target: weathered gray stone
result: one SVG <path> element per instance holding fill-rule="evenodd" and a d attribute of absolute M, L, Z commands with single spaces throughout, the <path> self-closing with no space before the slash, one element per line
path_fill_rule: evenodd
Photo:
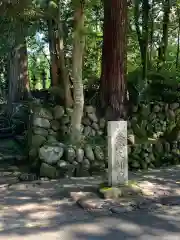
<path fill-rule="evenodd" d="M 34 112 L 35 115 L 40 118 L 44 118 L 50 120 L 54 119 L 53 118 L 51 111 L 45 108 L 39 107 L 40 106 L 36 107 L 35 107 L 33 112 Z"/>
<path fill-rule="evenodd" d="M 88 113 L 88 116 L 90 120 L 97 123 L 98 121 L 97 117 L 95 113 Z"/>
<path fill-rule="evenodd" d="M 81 124 L 81 130 L 80 128 L 81 134 L 84 130 L 84 125 Z"/>
<path fill-rule="evenodd" d="M 46 129 L 38 127 L 37 127 L 33 129 L 34 134 L 39 135 L 46 137 L 48 136 L 48 131 Z"/>
<path fill-rule="evenodd" d="M 63 107 L 61 106 L 57 106 L 59 105 L 55 106 L 53 110 L 54 118 L 57 120 L 62 118 L 65 112 Z"/>
<path fill-rule="evenodd" d="M 97 135 L 101 136 L 105 133 L 103 131 L 99 130 L 98 132 L 97 130 Z"/>
<path fill-rule="evenodd" d="M 73 162 L 76 156 L 76 153 L 73 147 L 67 147 L 65 154 L 66 152 L 66 160 L 70 162 Z"/>
<path fill-rule="evenodd" d="M 125 121 L 111 121 L 109 122 L 108 123 L 108 177 L 109 185 L 116 186 L 120 184 L 124 184 L 127 183 L 128 179 L 128 160 L 127 139 L 127 122 Z"/>
<path fill-rule="evenodd" d="M 75 170 L 75 166 L 72 164 L 68 164 L 67 171 L 65 172 L 65 176 L 68 177 L 73 177 L 74 175 Z"/>
<path fill-rule="evenodd" d="M 77 149 L 76 150 L 76 158 L 77 162 L 81 163 L 83 161 L 84 155 L 84 150 L 80 148 L 79 148 Z"/>
<path fill-rule="evenodd" d="M 136 144 L 135 143 L 135 135 L 133 134 L 129 134 L 128 137 L 128 143 L 132 145 Z"/>
<path fill-rule="evenodd" d="M 83 129 L 84 132 L 85 137 L 86 136 L 90 136 L 91 132 L 91 127 L 89 126 L 84 127 L 84 131 Z"/>
<path fill-rule="evenodd" d="M 76 161 L 74 161 L 73 160 L 72 165 L 76 167 L 77 166 L 80 164 Z"/>
<path fill-rule="evenodd" d="M 60 130 L 63 136 L 64 135 L 65 135 L 69 133 L 69 130 L 67 126 L 61 126 Z"/>
<path fill-rule="evenodd" d="M 90 160 L 90 161 L 94 161 L 95 159 L 93 150 L 91 146 L 90 145 L 86 145 L 84 151 L 85 149 L 85 154 L 86 158 Z"/>
<path fill-rule="evenodd" d="M 57 132 L 53 131 L 55 130 L 49 129 L 48 132 L 49 135 L 56 137 L 57 136 Z"/>
<path fill-rule="evenodd" d="M 68 116 L 63 116 L 60 121 L 62 125 L 65 125 L 70 123 L 70 117 Z"/>
<path fill-rule="evenodd" d="M 161 154 L 162 154 L 164 150 L 163 147 L 162 143 L 159 141 L 157 142 L 156 143 L 154 146 L 156 153 Z"/>
<path fill-rule="evenodd" d="M 58 167 L 66 169 L 67 168 L 69 163 L 67 161 L 63 160 L 58 160 L 57 165 Z"/>
<path fill-rule="evenodd" d="M 138 110 L 138 106 L 133 106 L 132 111 L 134 113 L 136 113 Z"/>
<path fill-rule="evenodd" d="M 157 113 L 161 111 L 161 107 L 159 105 L 155 105 L 153 108 L 153 112 Z"/>
<path fill-rule="evenodd" d="M 30 148 L 29 154 L 29 158 L 33 160 L 38 156 L 38 149 L 36 148 L 32 148 L 31 150 Z"/>
<path fill-rule="evenodd" d="M 96 136 L 96 131 L 93 129 L 91 129 L 91 136 L 94 136 L 92 137 Z"/>
<path fill-rule="evenodd" d="M 96 109 L 92 106 L 85 106 L 85 112 L 88 113 L 95 113 L 96 111 Z"/>
<path fill-rule="evenodd" d="M 50 124 L 49 120 L 42 118 L 40 118 L 34 117 L 33 124 L 35 127 L 39 127 L 43 128 L 48 129 L 50 128 Z"/>
<path fill-rule="evenodd" d="M 42 136 L 38 135 L 33 135 L 32 138 L 32 147 L 37 148 L 43 145 L 43 144 L 46 140 L 46 138 Z"/>
<path fill-rule="evenodd" d="M 135 168 L 140 168 L 140 163 L 138 161 L 134 160 L 132 163 L 132 167 Z"/>
<path fill-rule="evenodd" d="M 104 129 L 106 125 L 106 120 L 103 118 L 102 117 L 99 121 L 99 125 L 101 129 Z"/>
<path fill-rule="evenodd" d="M 112 212 L 113 213 L 120 214 L 130 212 L 134 210 L 132 206 L 120 206 L 118 207 L 113 207 L 110 209 Z"/>
<path fill-rule="evenodd" d="M 166 103 L 164 106 L 165 113 L 166 112 L 167 112 L 169 108 L 169 104 Z"/>
<path fill-rule="evenodd" d="M 96 130 L 97 132 L 99 129 L 99 125 L 97 123 L 93 122 L 92 124 L 92 128 Z"/>
<path fill-rule="evenodd" d="M 180 104 L 178 103 L 172 103 L 171 105 L 170 103 L 170 108 L 173 110 L 175 110 L 179 108 Z"/>
<path fill-rule="evenodd" d="M 54 145 L 55 146 L 51 145 L 44 145 L 44 146 L 40 148 L 39 153 L 39 158 L 44 162 L 50 164 L 56 164 L 59 159 L 63 156 L 64 150 L 62 146 Z"/>
<path fill-rule="evenodd" d="M 101 170 L 105 170 L 105 164 L 103 162 L 99 162 L 95 161 L 91 164 L 91 168 L 92 167 L 94 171 L 99 173 Z"/>
<path fill-rule="evenodd" d="M 58 121 L 54 120 L 51 122 L 51 127 L 54 131 L 58 131 L 60 129 L 60 125 Z"/>
<path fill-rule="evenodd" d="M 90 161 L 86 158 L 85 158 L 82 163 L 84 169 L 89 170 L 90 168 Z"/>
<path fill-rule="evenodd" d="M 88 169 L 82 167 L 84 166 L 79 165 L 76 167 L 76 177 L 89 177 L 90 175 L 89 171 L 88 170 Z"/>
<path fill-rule="evenodd" d="M 73 109 L 71 108 L 66 108 L 66 114 L 71 117 L 73 112 Z"/>
<path fill-rule="evenodd" d="M 128 130 L 130 130 L 132 125 L 130 121 L 128 121 L 127 124 Z"/>
<path fill-rule="evenodd" d="M 57 140 L 55 136 L 51 135 L 50 134 L 47 138 L 47 142 L 50 143 L 57 143 Z"/>
<path fill-rule="evenodd" d="M 40 176 L 43 177 L 47 177 L 53 179 L 53 178 L 57 178 L 58 174 L 56 168 L 45 163 L 42 163 L 40 169 Z"/>
<path fill-rule="evenodd" d="M 88 126 L 92 125 L 91 124 L 91 122 L 89 118 L 85 117 L 82 119 L 82 124 Z"/>
<path fill-rule="evenodd" d="M 104 158 L 104 153 L 101 147 L 99 146 L 95 146 L 94 153 L 96 159 L 100 161 L 104 161 L 104 160 L 105 156 Z"/>
<path fill-rule="evenodd" d="M 170 120 L 174 120 L 175 118 L 175 112 L 173 110 L 169 109 L 167 113 Z"/>
<path fill-rule="evenodd" d="M 164 144 L 164 148 L 165 152 L 170 152 L 171 148 L 170 143 L 169 142 L 165 142 Z"/>

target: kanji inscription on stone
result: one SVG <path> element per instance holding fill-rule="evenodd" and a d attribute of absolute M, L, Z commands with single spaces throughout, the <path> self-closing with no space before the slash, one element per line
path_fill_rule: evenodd
<path fill-rule="evenodd" d="M 108 181 L 110 186 L 117 186 L 123 184 L 125 184 L 128 180 L 128 158 L 127 137 L 127 121 L 109 121 L 108 124 Z"/>

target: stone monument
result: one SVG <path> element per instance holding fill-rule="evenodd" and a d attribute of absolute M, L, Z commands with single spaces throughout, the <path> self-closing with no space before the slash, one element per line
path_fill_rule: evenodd
<path fill-rule="evenodd" d="M 128 182 L 128 158 L 127 137 L 127 121 L 109 121 L 108 124 L 108 182 L 109 186 L 115 186 L 122 185 Z"/>

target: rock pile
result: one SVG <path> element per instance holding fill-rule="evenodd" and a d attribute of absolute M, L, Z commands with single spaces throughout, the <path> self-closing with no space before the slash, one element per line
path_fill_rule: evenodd
<path fill-rule="evenodd" d="M 39 105 L 33 107 L 32 122 L 32 131 L 29 155 L 31 160 L 34 164 L 39 166 L 41 175 L 53 178 L 59 176 L 70 175 L 83 176 L 107 167 L 107 163 L 106 122 L 103 118 L 99 119 L 96 110 L 93 106 L 85 106 L 82 121 L 82 133 L 85 137 L 86 141 L 79 148 L 66 144 L 64 140 L 70 133 L 70 125 L 72 109 L 65 109 L 61 106 L 57 105 L 53 107 L 45 107 Z M 143 104 L 133 107 L 131 116 L 129 117 L 128 124 L 129 160 L 129 165 L 130 169 L 142 169 L 153 168 L 157 166 L 179 163 L 180 155 L 180 103 L 174 103 L 168 104 L 159 102 L 157 103 Z M 101 144 L 95 140 L 102 139 Z"/>
<path fill-rule="evenodd" d="M 31 161 L 36 165 L 40 167 L 40 175 L 52 178 L 61 177 L 66 175 L 71 176 L 87 176 L 93 171 L 105 169 L 106 161 L 104 150 L 101 146 L 92 146 L 89 144 L 85 144 L 83 147 L 79 148 L 62 143 L 63 137 L 69 133 L 70 127 L 70 119 L 72 111 L 71 109 L 66 110 L 66 112 L 62 106 L 56 106 L 53 108 L 45 108 L 41 106 L 34 106 L 33 109 L 31 138 L 29 156 Z M 89 136 L 102 135 L 104 132 L 106 122 L 101 119 L 99 122 L 95 113 L 95 109 L 92 107 L 86 107 L 85 110 L 83 119 L 82 130 L 84 135 Z"/>
<path fill-rule="evenodd" d="M 130 168 L 135 169 L 144 169 L 158 167 L 162 165 L 176 164 L 179 163 L 180 157 L 180 104 L 176 102 L 177 103 L 166 104 L 168 103 L 159 102 L 157 103 L 143 104 L 139 106 L 134 106 L 132 115 L 129 120 L 129 136 L 134 136 L 131 146 L 129 146 L 129 164 Z"/>

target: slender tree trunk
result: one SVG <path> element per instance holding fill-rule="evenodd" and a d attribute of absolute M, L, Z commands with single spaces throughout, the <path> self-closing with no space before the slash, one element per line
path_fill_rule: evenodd
<path fill-rule="evenodd" d="M 176 61 L 176 71 L 178 69 L 179 65 L 179 58 L 180 44 L 180 10 L 177 6 L 177 10 L 178 22 L 178 41 L 177 46 Z"/>
<path fill-rule="evenodd" d="M 42 81 L 42 88 L 45 89 L 46 89 L 46 80 L 47 76 L 46 75 L 46 71 L 44 70 L 43 69 L 41 73 Z"/>
<path fill-rule="evenodd" d="M 85 39 L 84 38 L 84 1 L 82 0 L 73 0 L 74 12 L 74 40 L 73 44 L 72 63 L 72 75 L 74 99 L 74 107 L 71 121 L 72 131 L 72 139 L 71 137 L 72 142 L 77 143 L 81 140 L 81 122 L 83 114 L 84 100 L 83 84 L 82 79 L 83 54 L 84 50 L 84 43 Z"/>
<path fill-rule="evenodd" d="M 149 31 L 149 25 L 148 27 L 149 19 L 149 4 L 148 0 L 142 0 L 142 23 L 143 21 L 142 28 L 143 30 L 142 35 L 143 43 L 142 41 L 143 47 L 143 72 L 142 77 L 145 82 L 145 86 L 146 85 L 147 77 L 147 70 L 148 66 L 147 66 L 149 61 L 148 56 L 148 47 Z"/>
<path fill-rule="evenodd" d="M 104 2 L 104 25 L 102 59 L 102 68 L 100 88 L 101 104 L 103 109 L 109 109 L 109 120 L 115 120 L 119 118 L 126 118 L 127 89 L 126 84 L 127 62 L 127 0 L 116 0 L 112 1 L 106 0 Z"/>
<path fill-rule="evenodd" d="M 10 54 L 9 59 L 9 71 L 8 78 L 9 76 L 8 87 L 8 108 L 10 113 L 12 110 L 12 106 L 13 102 L 17 101 L 19 99 L 17 99 L 19 94 L 18 93 L 18 75 L 19 77 L 18 70 L 18 56 L 17 51 L 14 51 Z"/>
<path fill-rule="evenodd" d="M 50 19 L 50 20 L 47 21 L 48 27 L 48 32 L 49 44 L 50 60 L 51 58 L 50 64 L 50 68 L 51 82 L 51 86 L 58 86 L 59 81 L 58 72 L 59 72 L 58 67 L 58 63 L 56 47 L 56 40 L 55 29 L 55 25 L 54 21 Z"/>
<path fill-rule="evenodd" d="M 66 67 L 65 61 L 64 46 L 64 41 L 62 21 L 62 0 L 59 0 L 58 7 L 58 11 L 59 18 L 58 25 L 58 35 L 57 40 L 58 38 L 57 48 L 59 64 L 60 75 L 63 86 L 64 92 L 65 103 L 66 107 L 72 107 L 73 103 L 72 95 L 71 94 L 69 78 L 69 73 Z"/>
<path fill-rule="evenodd" d="M 25 97 L 30 97 L 30 88 L 28 72 L 28 61 L 27 46 L 25 37 L 24 35 L 24 39 L 22 43 L 23 43 L 22 45 L 19 49 L 19 58 L 20 70 L 20 74 L 19 79 L 20 77 L 20 83 L 21 87 L 20 88 L 23 95 L 23 93 L 25 94 L 24 97 L 27 98 Z"/>
<path fill-rule="evenodd" d="M 136 30 L 139 44 L 140 48 L 141 57 L 142 69 L 142 78 L 145 83 L 146 83 L 147 77 L 147 66 L 149 63 L 148 45 L 149 31 L 149 25 L 148 27 L 149 21 L 149 8 L 150 10 L 149 1 L 147 0 L 136 0 L 135 3 L 134 11 L 134 15 Z M 140 4 L 142 1 L 142 30 L 141 32 L 139 24 L 140 16 Z"/>
<path fill-rule="evenodd" d="M 151 24 L 150 31 L 150 45 L 149 58 L 150 64 L 152 67 L 152 61 L 153 47 L 153 43 L 154 29 L 154 4 L 155 0 L 152 0 L 151 11 L 151 22 L 150 26 Z"/>
<path fill-rule="evenodd" d="M 170 18 L 171 2 L 171 0 L 165 0 L 164 4 L 164 8 L 163 23 L 163 30 L 161 43 L 158 50 L 158 70 L 161 70 L 162 66 L 165 64 L 166 60 L 166 55 L 168 44 L 168 34 Z"/>
<path fill-rule="evenodd" d="M 134 13 L 134 18 L 136 30 L 138 40 L 139 44 L 140 51 L 141 55 L 141 62 L 143 62 L 143 45 L 142 34 L 142 30 L 141 32 L 139 23 L 140 15 L 140 2 L 139 0 L 135 0 Z"/>

